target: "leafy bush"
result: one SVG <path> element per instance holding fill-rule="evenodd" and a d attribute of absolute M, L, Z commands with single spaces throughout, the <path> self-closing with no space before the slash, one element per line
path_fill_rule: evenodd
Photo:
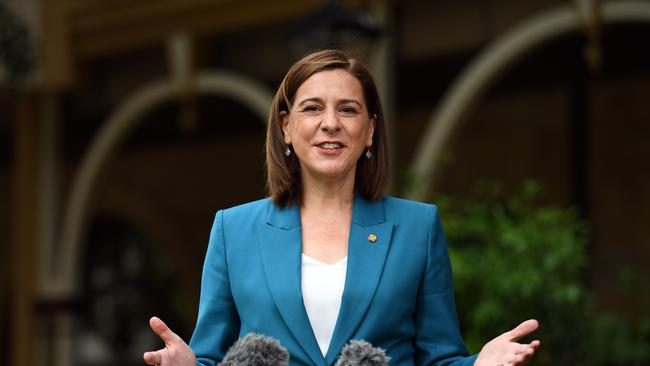
<path fill-rule="evenodd" d="M 594 314 L 591 300 L 592 296 L 584 282 L 586 260 L 587 227 L 574 210 L 536 203 L 541 187 L 533 181 L 525 183 L 520 193 L 506 199 L 497 184 L 482 184 L 478 190 L 479 196 L 473 199 L 443 198 L 439 200 L 454 270 L 456 297 L 461 325 L 467 345 L 471 352 L 479 352 L 482 345 L 497 335 L 512 328 L 525 319 L 534 318 L 540 321 L 541 327 L 532 337 L 542 340 L 542 346 L 532 364 L 544 365 L 650 365 L 650 317 L 643 321 L 624 321 L 610 314 Z"/>

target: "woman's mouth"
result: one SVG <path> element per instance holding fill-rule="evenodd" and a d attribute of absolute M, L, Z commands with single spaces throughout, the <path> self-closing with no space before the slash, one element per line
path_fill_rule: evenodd
<path fill-rule="evenodd" d="M 317 146 L 323 149 L 331 150 L 336 149 L 342 148 L 343 146 L 343 145 L 339 143 L 335 143 L 325 142 L 327 143 L 322 143 L 318 145 Z"/>
<path fill-rule="evenodd" d="M 342 152 L 342 151 L 345 146 L 341 143 L 335 142 L 324 142 L 317 145 L 316 146 L 321 154 L 328 155 L 337 155 Z"/>

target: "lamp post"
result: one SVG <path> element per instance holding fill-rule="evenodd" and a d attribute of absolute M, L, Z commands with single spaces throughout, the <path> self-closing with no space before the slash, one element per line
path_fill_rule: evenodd
<path fill-rule="evenodd" d="M 381 34 L 381 30 L 373 21 L 369 14 L 363 11 L 350 10 L 343 6 L 339 0 L 328 0 L 324 7 L 311 14 L 307 14 L 304 18 L 294 24 L 289 30 L 289 42 L 292 52 L 299 58 L 312 51 L 331 48 L 343 50 L 352 54 L 356 57 L 363 59 L 367 59 L 373 43 Z"/>

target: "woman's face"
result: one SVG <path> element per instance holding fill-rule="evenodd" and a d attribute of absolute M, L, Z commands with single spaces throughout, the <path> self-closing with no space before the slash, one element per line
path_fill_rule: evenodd
<path fill-rule="evenodd" d="M 283 115 L 282 123 L 285 143 L 292 146 L 293 151 L 299 160 L 303 179 L 313 179 L 320 181 L 345 180 L 354 176 L 357 161 L 367 147 L 372 146 L 372 138 L 376 121 L 368 115 L 361 84 L 355 76 L 342 69 L 335 69 L 316 73 L 307 79 L 297 90 L 291 111 Z"/>

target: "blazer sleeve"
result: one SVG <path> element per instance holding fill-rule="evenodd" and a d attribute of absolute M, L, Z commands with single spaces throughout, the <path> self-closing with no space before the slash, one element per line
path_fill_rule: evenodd
<path fill-rule="evenodd" d="M 451 265 L 443 229 L 437 207 L 429 204 L 429 224 L 427 261 L 424 274 L 419 288 L 414 318 L 416 327 L 415 352 L 415 365 L 456 366 L 470 366 L 474 364 L 476 356 L 470 356 L 465 346 L 460 333 L 453 292 Z"/>
<path fill-rule="evenodd" d="M 240 322 L 237 310 L 235 306 L 230 286 L 224 232 L 224 211 L 218 211 L 213 224 L 203 268 L 201 284 L 201 290 L 197 323 L 189 345 L 195 354 L 198 365 L 213 366 L 220 362 L 229 348 L 236 341 L 240 327 Z"/>

